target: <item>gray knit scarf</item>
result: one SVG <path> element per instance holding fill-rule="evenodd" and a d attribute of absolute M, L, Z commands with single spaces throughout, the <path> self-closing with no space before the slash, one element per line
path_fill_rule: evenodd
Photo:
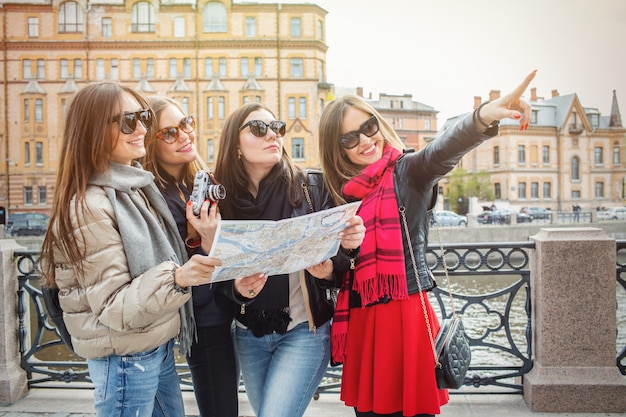
<path fill-rule="evenodd" d="M 178 231 L 176 224 L 167 204 L 155 184 L 153 174 L 144 170 L 138 162 L 133 166 L 111 162 L 109 170 L 90 179 L 90 184 L 103 187 L 113 207 L 132 279 L 142 274 L 146 271 L 165 261 L 172 261 L 180 265 L 187 261 L 187 252 Z M 180 307 L 181 328 L 178 337 L 181 354 L 189 355 L 192 342 L 196 337 L 196 331 L 192 299 Z M 137 192 L 141 190 L 143 195 Z"/>

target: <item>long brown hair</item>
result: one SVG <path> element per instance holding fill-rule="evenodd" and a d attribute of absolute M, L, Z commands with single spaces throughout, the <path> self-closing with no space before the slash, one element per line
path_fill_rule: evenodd
<path fill-rule="evenodd" d="M 170 106 L 174 106 L 184 114 L 184 111 L 178 102 L 168 97 L 156 96 L 150 96 L 145 99 L 157 118 L 147 130 L 145 142 L 146 150 L 146 156 L 140 160 L 144 168 L 154 174 L 157 185 L 162 188 L 166 185 L 167 181 L 161 174 L 161 163 L 157 154 L 157 142 L 156 135 L 159 130 L 159 123 L 162 112 Z M 208 168 L 201 158 L 197 153 L 197 158 L 192 162 L 185 164 L 183 168 L 182 182 L 190 188 L 193 183 L 194 177 L 199 170 L 208 170 Z M 197 143 L 198 137 L 196 133 L 196 152 L 197 150 Z"/>
<path fill-rule="evenodd" d="M 239 128 L 251 112 L 262 110 L 266 110 L 275 117 L 273 112 L 259 102 L 252 102 L 244 105 L 232 113 L 226 120 L 220 136 L 215 175 L 217 180 L 225 186 L 228 195 L 229 190 L 247 190 L 250 181 L 250 177 L 238 155 L 240 133 Z M 281 167 L 282 173 L 288 184 L 288 198 L 291 205 L 296 206 L 302 201 L 303 195 L 301 183 L 303 176 L 302 170 L 295 165 L 289 156 L 284 146 L 282 156 L 278 163 Z"/>
<path fill-rule="evenodd" d="M 50 222 L 42 244 L 41 265 L 43 278 L 49 286 L 55 286 L 55 266 L 54 251 L 59 250 L 64 253 L 71 266 L 82 274 L 81 261 L 84 256 L 85 247 L 80 247 L 75 235 L 76 225 L 72 224 L 71 213 L 87 210 L 84 200 L 89 179 L 96 174 L 108 171 L 112 152 L 119 138 L 112 138 L 111 122 L 119 113 L 122 108 L 122 100 L 125 93 L 129 94 L 135 98 L 143 108 L 148 108 L 147 101 L 137 92 L 114 81 L 104 81 L 89 84 L 76 93 L 69 106 L 65 122 L 59 167 L 55 184 Z M 70 204 L 74 204 L 74 210 L 69 210 Z"/>
<path fill-rule="evenodd" d="M 360 173 L 363 167 L 352 163 L 347 157 L 344 150 L 340 144 L 339 139 L 343 132 L 343 119 L 347 110 L 353 107 L 377 118 L 379 123 L 380 130 L 386 142 L 401 151 L 404 147 L 403 143 L 391 126 L 372 106 L 359 96 L 353 95 L 346 95 L 338 98 L 329 103 L 322 113 L 319 125 L 319 150 L 322 168 L 327 185 L 336 204 L 342 204 L 346 202 L 342 195 L 341 190 L 345 183 Z"/>

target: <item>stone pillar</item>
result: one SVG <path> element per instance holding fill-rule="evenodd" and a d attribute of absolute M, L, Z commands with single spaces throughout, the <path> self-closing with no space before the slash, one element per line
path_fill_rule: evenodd
<path fill-rule="evenodd" d="M 536 250 L 531 265 L 531 293 L 533 321 L 533 340 L 534 362 L 532 370 L 523 377 L 525 401 L 533 412 L 589 412 L 593 413 L 626 412 L 626 379 L 619 371 L 616 365 L 616 249 L 615 241 L 598 228 L 584 227 L 580 228 L 542 228 L 536 235 L 529 237 L 536 242 Z"/>
<path fill-rule="evenodd" d="M 21 368 L 20 357 L 17 335 L 18 322 L 17 311 L 17 296 L 19 284 L 17 277 L 16 268 L 13 258 L 13 251 L 25 249 L 12 240 L 2 239 L 0 243 L 0 281 L 2 285 L 0 293 L 0 405 L 10 405 L 26 395 L 28 391 L 28 382 L 26 372 Z"/>

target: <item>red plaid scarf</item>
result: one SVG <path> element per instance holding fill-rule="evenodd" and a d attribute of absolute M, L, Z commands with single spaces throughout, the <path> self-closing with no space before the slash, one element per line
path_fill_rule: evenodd
<path fill-rule="evenodd" d="M 401 152 L 387 144 L 380 160 L 368 166 L 357 176 L 351 179 L 343 188 L 343 194 L 347 201 L 362 200 L 358 213 L 363 219 L 366 231 L 354 273 L 352 289 L 359 293 L 362 305 L 366 306 L 384 299 L 407 299 L 408 295 L 402 238 L 398 209 L 394 188 L 394 166 Z M 349 313 L 350 283 L 350 271 L 344 277 L 337 301 L 331 333 L 333 362 L 343 363 L 346 347 Z"/>

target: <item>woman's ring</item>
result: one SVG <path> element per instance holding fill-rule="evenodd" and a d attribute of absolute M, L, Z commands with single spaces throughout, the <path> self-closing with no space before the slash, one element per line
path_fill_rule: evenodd
<path fill-rule="evenodd" d="M 256 294 L 254 290 L 250 289 L 248 293 L 250 297 L 254 297 Z"/>

